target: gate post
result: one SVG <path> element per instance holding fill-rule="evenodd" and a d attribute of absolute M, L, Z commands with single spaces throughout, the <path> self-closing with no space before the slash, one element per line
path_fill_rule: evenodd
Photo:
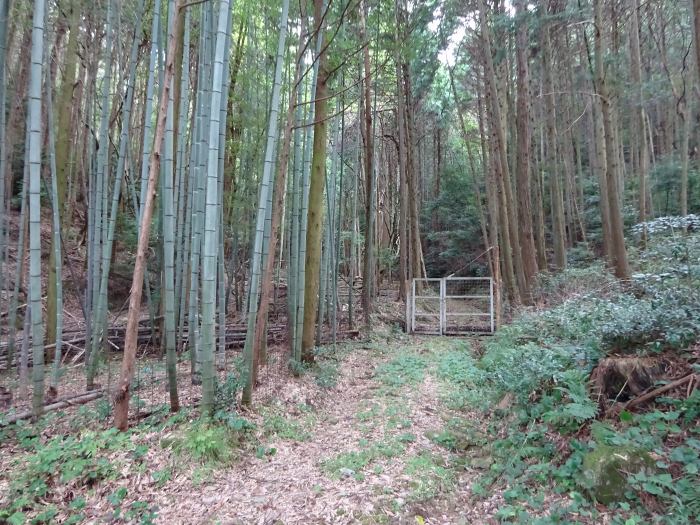
<path fill-rule="evenodd" d="M 440 278 L 440 321 L 439 323 L 440 327 L 439 331 L 440 335 L 444 335 L 446 331 L 446 278 Z"/>
<path fill-rule="evenodd" d="M 490 325 L 491 333 L 495 333 L 494 318 L 494 285 L 493 278 L 489 278 L 489 293 L 490 297 L 489 302 L 490 312 Z"/>
<path fill-rule="evenodd" d="M 405 305 L 405 333 L 409 334 L 412 333 L 410 322 L 411 318 L 411 304 L 413 296 L 406 280 L 404 280 L 404 289 L 406 290 Z"/>
<path fill-rule="evenodd" d="M 410 332 L 413 333 L 415 332 L 415 313 L 416 307 L 415 309 L 416 281 L 415 277 L 412 281 L 411 298 L 411 319 Z"/>

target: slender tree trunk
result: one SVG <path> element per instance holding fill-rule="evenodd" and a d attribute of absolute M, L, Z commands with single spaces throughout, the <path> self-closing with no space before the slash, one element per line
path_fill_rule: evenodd
<path fill-rule="evenodd" d="M 409 235 L 408 240 L 410 249 L 409 262 L 409 279 L 425 277 L 422 245 L 420 233 L 420 216 L 419 212 L 421 195 L 419 186 L 420 180 L 420 163 L 416 152 L 420 150 L 417 143 L 417 136 L 414 118 L 413 103 L 411 95 L 411 82 L 410 69 L 408 63 L 402 63 L 405 110 L 404 115 L 407 150 L 407 169 L 406 173 L 408 197 L 408 223 Z"/>
<path fill-rule="evenodd" d="M 689 169 L 689 147 L 691 120 L 691 111 L 686 100 L 686 96 L 684 93 L 682 102 L 678 105 L 678 114 L 680 122 L 680 137 L 679 144 L 681 164 L 680 212 L 681 216 L 688 216 L 688 210 Z"/>
<path fill-rule="evenodd" d="M 639 0 L 629 0 L 630 16 L 630 56 L 631 76 L 635 92 L 635 107 L 633 124 L 631 129 L 636 146 L 638 181 L 638 211 L 638 222 L 643 223 L 647 220 L 647 182 L 649 167 L 649 159 L 647 141 L 645 129 L 644 102 L 642 80 L 641 57 L 639 35 Z M 647 230 L 644 227 L 641 240 L 642 246 L 646 245 Z M 700 0 L 695 0 L 696 4 Z"/>
<path fill-rule="evenodd" d="M 154 146 L 150 160 L 148 181 L 145 199 L 141 207 L 142 214 L 130 296 L 120 380 L 114 398 L 115 427 L 123 431 L 128 428 L 128 412 L 131 382 L 134 372 L 137 343 L 137 337 L 146 260 L 146 254 L 150 232 L 150 225 L 152 217 L 164 139 L 170 88 L 173 79 L 175 52 L 177 48 L 175 33 L 170 32 L 165 71 L 158 112 Z M 175 27 L 177 27 L 177 18 L 183 15 L 181 11 L 185 0 L 176 0 L 175 11 Z"/>

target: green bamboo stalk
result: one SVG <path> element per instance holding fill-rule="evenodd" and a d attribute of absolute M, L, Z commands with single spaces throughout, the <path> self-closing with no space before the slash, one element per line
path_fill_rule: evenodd
<path fill-rule="evenodd" d="M 7 242 L 6 238 L 5 213 L 6 200 L 4 175 L 6 171 L 5 165 L 6 151 L 6 97 L 7 93 L 6 74 L 7 35 L 10 0 L 0 0 L 0 291 L 4 285 L 6 257 L 6 248 Z"/>
<path fill-rule="evenodd" d="M 303 107 L 301 103 L 304 83 L 300 81 L 296 88 L 298 104 L 295 113 L 294 148 L 293 174 L 291 184 L 292 189 L 291 224 L 290 254 L 287 280 L 288 286 L 288 296 L 289 326 L 292 362 L 299 362 L 301 357 L 296 354 L 297 342 L 297 315 L 299 290 L 298 285 L 298 278 L 300 226 L 301 191 L 302 151 L 303 147 L 301 125 L 303 121 Z"/>
<path fill-rule="evenodd" d="M 331 270 L 334 266 L 335 251 L 334 244 L 335 220 L 336 196 L 336 183 L 335 179 L 338 168 L 338 155 L 333 151 L 330 174 L 326 171 L 326 195 L 327 199 L 326 214 L 324 218 L 323 247 L 319 296 L 319 308 L 316 339 L 316 345 L 320 345 L 321 337 L 321 327 L 323 323 L 330 323 L 332 312 L 332 296 L 334 292 L 331 280 L 333 275 Z M 340 112 L 340 101 L 337 100 L 335 113 Z M 337 121 L 335 133 L 336 137 L 340 132 Z M 338 143 L 338 139 L 334 139 L 334 145 Z"/>
<path fill-rule="evenodd" d="M 309 191 L 311 167 L 311 148 L 313 140 L 314 104 L 310 103 L 308 110 L 307 122 L 304 131 L 304 146 L 302 166 L 301 200 L 300 217 L 299 261 L 297 278 L 299 294 L 297 306 L 296 330 L 297 334 L 295 353 L 298 357 L 298 361 L 302 362 L 302 344 L 303 324 L 305 308 L 305 270 Z M 315 98 L 317 67 L 315 67 L 313 77 L 311 81 L 311 94 L 309 100 L 313 101 Z"/>
<path fill-rule="evenodd" d="M 209 127 L 205 220 L 202 271 L 202 411 L 206 415 L 213 413 L 215 398 L 215 370 L 214 363 L 215 341 L 215 322 L 217 265 L 219 240 L 218 236 L 219 204 L 218 191 L 220 174 L 218 168 L 219 129 L 221 116 L 220 109 L 222 95 L 224 60 L 229 60 L 225 54 L 230 3 L 226 0 L 220 0 L 219 7 L 215 51 L 211 85 L 211 101 Z"/>
<path fill-rule="evenodd" d="M 206 188 L 206 156 L 205 130 L 208 126 L 207 102 L 209 98 L 207 87 L 211 81 L 209 77 L 208 44 L 209 38 L 208 9 L 202 8 L 200 22 L 200 31 L 197 104 L 199 108 L 197 119 L 197 136 L 195 156 L 193 160 L 194 169 L 192 218 L 192 237 L 190 251 L 190 279 L 188 325 L 188 345 L 190 352 L 192 382 L 196 383 L 200 381 L 200 337 L 199 294 L 202 241 L 204 201 L 204 196 Z"/>
<path fill-rule="evenodd" d="M 87 264 L 86 281 L 83 301 L 84 307 L 84 316 L 86 327 L 86 334 L 89 338 L 92 333 L 93 284 L 95 281 L 91 278 L 94 274 L 94 267 L 96 254 L 95 249 L 95 191 L 95 177 L 96 173 L 95 162 L 96 141 L 93 134 L 85 132 L 85 152 L 83 161 L 87 174 L 87 197 L 88 201 L 87 238 Z M 96 88 L 93 84 L 89 84 L 86 99 L 86 121 L 92 130 L 94 127 L 94 118 L 97 99 L 94 95 Z M 86 361 L 89 357 L 90 345 L 86 343 Z M 92 73 L 96 74 L 96 65 L 94 71 L 88 70 L 88 76 Z"/>
<path fill-rule="evenodd" d="M 337 216 L 336 234 L 335 255 L 332 282 L 334 287 L 332 301 L 332 325 L 333 335 L 332 335 L 334 350 L 337 343 L 337 333 L 338 323 L 337 319 L 338 307 L 338 283 L 339 263 L 341 255 L 342 212 L 343 212 L 345 194 L 344 193 L 344 150 L 345 144 L 344 140 L 345 134 L 345 99 L 344 95 L 345 81 L 344 72 L 341 76 L 341 90 L 340 107 L 342 107 L 339 137 L 340 141 L 340 150 L 339 157 L 340 161 L 339 188 L 340 195 Z"/>
<path fill-rule="evenodd" d="M 180 136 L 178 140 L 178 157 L 177 164 L 178 176 L 176 232 L 175 291 L 175 297 L 176 317 L 178 321 L 178 327 L 182 327 L 181 314 L 184 307 L 185 293 L 183 293 L 183 285 L 189 239 L 186 233 L 188 218 L 187 211 L 191 205 L 191 193 L 187 178 L 189 171 L 185 169 L 187 147 L 188 143 L 187 136 L 191 139 L 192 133 L 187 134 L 186 125 L 190 102 L 189 84 L 190 80 L 189 74 L 190 60 L 189 54 L 190 40 L 190 14 L 188 9 L 185 14 L 183 40 L 183 51 L 180 96 L 179 121 L 178 128 Z M 178 336 L 178 348 L 182 337 Z"/>
<path fill-rule="evenodd" d="M 32 380 L 33 386 L 32 407 L 35 418 L 40 416 L 43 410 L 44 384 L 44 336 L 42 311 L 41 262 L 41 196 L 42 115 L 41 91 L 43 68 L 45 0 L 35 0 L 33 16 L 31 60 L 28 99 L 29 157 L 29 249 L 30 254 L 29 277 L 29 303 L 34 314 L 31 321 L 33 364 L 32 369 Z"/>
<path fill-rule="evenodd" d="M 74 149 L 72 145 L 72 111 L 75 75 L 79 58 L 77 53 L 80 28 L 80 10 L 73 0 L 66 2 L 65 7 L 69 10 L 68 23 L 69 38 L 65 48 L 64 71 L 61 88 L 57 95 L 57 105 L 59 109 L 56 125 L 62 132 L 55 141 L 55 155 L 57 186 L 57 205 L 59 216 L 63 218 L 59 224 L 63 232 L 63 223 L 68 222 L 66 217 L 72 217 L 72 213 L 63 213 L 65 202 L 67 180 L 72 170 L 72 162 L 74 158 Z M 46 306 L 46 344 L 56 343 L 61 336 L 56 325 L 59 307 L 56 295 L 59 286 L 57 274 L 55 273 L 56 263 L 54 259 L 56 252 L 52 245 L 50 252 Z"/>
<path fill-rule="evenodd" d="M 184 229 L 182 232 L 182 250 L 180 274 L 180 286 L 183 290 L 180 296 L 179 302 L 178 325 L 178 349 L 182 350 L 184 337 L 186 310 L 186 302 L 188 298 L 188 293 L 183 289 L 186 285 L 186 277 L 190 272 L 190 253 L 192 240 L 191 233 L 191 229 L 194 201 L 193 195 L 197 184 L 192 175 L 196 149 L 194 140 L 197 134 L 197 111 L 195 110 L 192 116 L 192 130 L 190 134 L 190 145 L 188 177 L 187 192 L 187 199 L 183 210 L 184 216 Z M 191 363 L 194 364 L 193 358 Z"/>
<path fill-rule="evenodd" d="M 149 166 L 153 137 L 153 130 L 152 126 L 153 114 L 154 92 L 154 73 L 158 64 L 159 44 L 159 28 L 161 3 L 159 0 L 155 0 L 153 17 L 151 31 L 151 43 L 146 91 L 146 97 L 144 113 L 145 117 L 143 131 L 143 147 L 141 167 L 141 180 L 139 206 L 140 211 L 138 223 L 141 224 L 143 205 L 146 199 L 146 194 Z"/>
<path fill-rule="evenodd" d="M 175 233 L 173 171 L 174 151 L 174 104 L 173 91 L 169 89 L 165 133 L 162 183 L 163 193 L 161 198 L 163 218 L 162 222 L 163 244 L 163 296 L 166 357 L 166 365 L 171 411 L 176 412 L 179 408 L 179 404 L 177 388 L 175 314 L 174 265 Z M 174 12 L 174 0 L 170 0 L 167 26 L 173 30 L 172 23 Z"/>
<path fill-rule="evenodd" d="M 7 352 L 8 366 L 10 368 L 14 359 L 14 355 L 16 340 L 17 316 L 20 288 L 24 273 L 25 256 L 24 251 L 27 226 L 27 194 L 29 182 L 29 174 L 28 149 L 25 153 L 25 161 L 24 165 L 22 187 L 20 195 L 20 212 L 19 223 L 20 227 L 17 246 L 17 255 L 14 279 L 14 287 L 12 292 L 8 314 L 8 348 Z M 29 129 L 27 129 L 25 143 L 29 144 Z"/>
<path fill-rule="evenodd" d="M 123 115 L 116 172 L 112 193 L 111 210 L 105 225 L 106 238 L 102 245 L 101 264 L 98 299 L 95 310 L 92 343 L 91 357 L 88 363 L 88 371 L 87 382 L 89 389 L 93 386 L 99 360 L 100 348 L 103 340 L 106 327 L 107 313 L 107 302 L 113 243 L 121 194 L 121 188 L 126 161 L 130 127 L 136 71 L 138 47 L 142 25 L 144 5 L 144 0 L 140 0 L 139 11 L 137 16 L 136 27 L 130 53 L 129 72 L 126 87 L 126 93 L 123 108 Z M 109 179 L 106 172 L 105 181 Z M 104 154 L 107 159 L 108 154 Z"/>
<path fill-rule="evenodd" d="M 51 180 L 52 217 L 52 236 L 53 260 L 55 264 L 55 333 L 56 331 L 54 357 L 51 381 L 52 396 L 56 398 L 60 371 L 60 365 L 62 356 L 63 306 L 62 259 L 60 209 L 60 205 L 57 170 L 56 165 L 55 134 L 53 108 L 51 90 L 51 74 L 46 76 L 46 86 L 45 90 L 48 133 L 49 156 Z"/>
<path fill-rule="evenodd" d="M 272 184 L 274 165 L 274 154 L 278 137 L 278 130 L 280 97 L 287 30 L 289 0 L 283 0 L 279 29 L 279 34 L 274 77 L 267 128 L 267 135 L 263 168 L 256 221 L 256 227 L 251 266 L 251 274 L 249 292 L 247 328 L 244 355 L 246 369 L 246 383 L 243 394 L 243 400 L 244 404 L 250 404 L 256 376 L 258 356 L 254 355 L 255 326 L 259 300 L 259 289 L 263 259 L 263 246 L 266 226 L 269 234 L 269 221 L 268 216 L 271 212 Z"/>
<path fill-rule="evenodd" d="M 218 157 L 218 188 L 219 210 L 218 248 L 217 273 L 218 326 L 219 330 L 218 339 L 217 366 L 221 369 L 225 369 L 226 353 L 226 296 L 224 248 L 224 169 L 228 108 L 228 95 L 230 87 L 230 62 L 229 58 L 232 38 L 231 34 L 233 14 L 229 9 L 227 21 L 226 37 L 224 54 L 226 58 L 223 65 L 224 69 L 223 74 L 224 82 L 220 107 Z"/>
<path fill-rule="evenodd" d="M 95 175 L 95 190 L 94 194 L 95 202 L 93 222 L 94 226 L 93 240 L 92 297 L 91 301 L 92 309 L 92 322 L 90 338 L 90 349 L 86 356 L 87 360 L 87 389 L 94 389 L 94 378 L 97 370 L 98 358 L 96 350 L 102 342 L 103 329 L 101 320 L 102 310 L 100 305 L 101 297 L 101 287 L 104 258 L 103 250 L 106 239 L 105 235 L 107 228 L 105 221 L 105 212 L 109 187 L 109 122 L 111 97 L 110 93 L 112 76 L 112 21 L 113 13 L 111 0 L 107 0 L 107 15 L 104 57 L 104 68 L 105 74 L 102 85 L 102 97 L 99 136 L 99 148 L 97 158 L 97 169 Z"/>

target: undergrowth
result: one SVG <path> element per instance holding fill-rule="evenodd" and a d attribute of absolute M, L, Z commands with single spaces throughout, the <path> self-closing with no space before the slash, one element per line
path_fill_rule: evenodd
<path fill-rule="evenodd" d="M 89 490 L 102 481 L 117 478 L 119 471 L 120 463 L 112 457 L 118 453 L 135 463 L 140 463 L 147 450 L 143 445 L 133 444 L 130 433 L 121 433 L 114 429 L 102 431 L 86 431 L 76 435 L 56 436 L 44 443 L 36 433 L 36 427 L 29 425 L 20 425 L 16 431 L 19 445 L 30 453 L 13 478 L 9 492 L 3 500 L 0 512 L 0 521 L 16 525 L 25 523 L 28 515 L 32 515 L 32 523 L 53 523 L 58 512 L 57 506 L 66 502 L 66 500 L 56 501 L 57 494 L 67 499 L 70 511 L 65 523 L 77 523 L 84 519 L 82 500 L 76 494 Z"/>
<path fill-rule="evenodd" d="M 602 357 L 614 355 L 645 356 L 666 355 L 693 365 L 693 345 L 700 337 L 700 234 L 655 236 L 644 251 L 631 253 L 635 272 L 632 282 L 620 284 L 599 265 L 573 269 L 541 278 L 537 290 L 539 308 L 529 310 L 485 342 L 482 358 L 476 359 L 465 345 L 458 343 L 438 357 L 436 373 L 446 386 L 442 391 L 450 409 L 481 409 L 488 417 L 488 438 L 465 439 L 457 423 L 431 438 L 446 448 L 464 453 L 468 465 L 483 473 L 472 488 L 475 497 L 490 497 L 496 487 L 502 487 L 505 501 L 497 514 L 503 522 L 538 523 L 563 523 L 573 519 L 597 523 L 606 512 L 611 523 L 694 523 L 700 513 L 700 429 L 697 424 L 700 413 L 700 394 L 697 389 L 687 398 L 658 398 L 654 407 L 638 415 L 624 411 L 612 419 L 600 420 L 598 402 L 590 391 L 589 376 Z M 606 507 L 597 507 L 583 465 L 586 455 L 603 446 L 621 447 L 653 458 L 654 469 L 627 474 L 625 495 Z M 545 493 L 558 493 L 557 503 L 544 503 Z M 473 453 L 474 448 L 488 449 L 489 461 Z"/>

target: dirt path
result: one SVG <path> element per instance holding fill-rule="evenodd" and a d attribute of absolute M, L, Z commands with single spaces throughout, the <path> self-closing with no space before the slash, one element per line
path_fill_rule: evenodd
<path fill-rule="evenodd" d="M 291 383 L 282 393 L 283 404 L 262 413 L 262 428 L 271 417 L 275 417 L 277 432 L 272 432 L 264 446 L 275 452 L 262 457 L 250 456 L 224 470 L 213 472 L 211 479 L 193 491 L 191 476 L 172 480 L 166 490 L 169 495 L 159 501 L 158 521 L 162 523 L 191 523 L 194 517 L 204 522 L 273 524 L 278 523 L 395 523 L 411 514 L 409 522 L 415 523 L 413 507 L 455 487 L 460 481 L 447 466 L 451 460 L 449 452 L 429 437 L 440 434 L 448 415 L 440 403 L 440 386 L 430 370 L 431 360 L 421 358 L 421 352 L 426 352 L 431 340 L 415 341 L 408 347 L 353 348 L 340 363 L 336 386 L 324 390 L 309 380 Z"/>
<path fill-rule="evenodd" d="M 480 475 L 473 459 L 486 449 L 478 436 L 484 420 L 479 413 L 454 408 L 460 364 L 470 357 L 470 344 L 460 340 L 434 337 L 412 338 L 395 334 L 378 335 L 371 344 L 348 343 L 318 361 L 317 367 L 298 378 L 281 381 L 272 401 L 255 403 L 255 412 L 241 414 L 255 428 L 229 435 L 219 427 L 226 439 L 241 439 L 225 446 L 234 457 L 223 463 L 197 459 L 181 447 L 198 439 L 209 439 L 195 412 L 184 410 L 174 417 L 146 422 L 116 444 L 109 433 L 96 460 L 109 462 L 109 474 L 95 484 L 60 483 L 57 475 L 49 476 L 52 497 L 44 503 L 57 509 L 57 519 L 78 518 L 71 523 L 158 523 L 169 524 L 214 523 L 239 524 L 432 524 L 489 523 L 502 498 L 497 494 L 474 503 L 471 497 L 471 485 Z M 33 458 L 32 448 L 15 443 L 3 450 L 8 453 L 0 463 L 7 475 L 0 475 L 0 487 L 9 488 L 11 481 Z M 86 420 L 69 432 L 81 441 L 71 441 L 73 447 L 96 438 L 108 423 Z M 44 448 L 50 438 L 60 438 L 70 414 L 59 416 L 44 432 Z M 66 456 L 62 468 L 83 461 L 79 447 L 76 459 Z M 81 414 L 90 415 L 95 410 L 84 407 Z"/>

